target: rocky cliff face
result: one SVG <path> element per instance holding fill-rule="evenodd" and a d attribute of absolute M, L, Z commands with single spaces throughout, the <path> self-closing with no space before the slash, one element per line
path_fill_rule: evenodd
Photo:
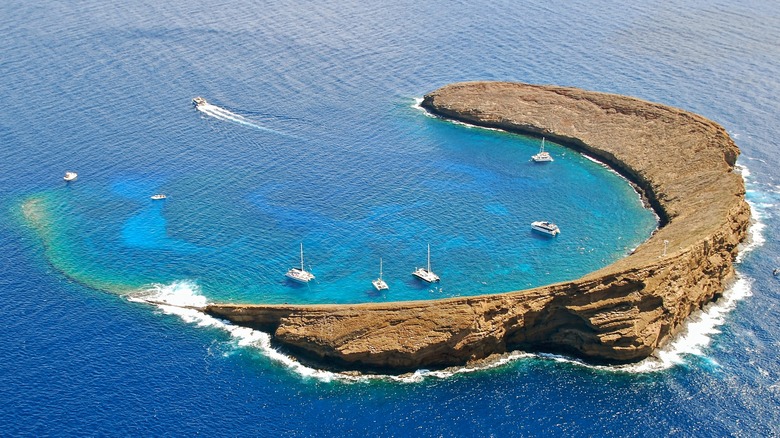
<path fill-rule="evenodd" d="M 750 218 L 742 178 L 732 171 L 739 151 L 722 127 L 700 116 L 673 108 L 628 97 L 560 87 L 491 82 L 451 84 L 425 96 L 423 106 L 436 115 L 479 125 L 544 136 L 602 160 L 634 182 L 660 216 L 662 227 L 630 256 L 574 281 L 510 293 L 432 301 L 351 305 L 208 305 L 207 313 L 273 333 L 275 342 L 306 359 L 329 368 L 392 372 L 457 365 L 516 349 L 566 352 L 595 362 L 622 363 L 637 361 L 648 356 L 679 330 L 687 315 L 719 296 L 734 273 L 732 262 L 739 244 L 745 237 Z"/>

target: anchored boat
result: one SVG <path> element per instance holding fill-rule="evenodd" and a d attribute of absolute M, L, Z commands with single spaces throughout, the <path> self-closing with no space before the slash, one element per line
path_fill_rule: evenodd
<path fill-rule="evenodd" d="M 530 223 L 533 230 L 553 236 L 555 236 L 560 233 L 560 231 L 557 225 L 551 222 L 545 221 L 537 221 Z"/>
<path fill-rule="evenodd" d="M 543 137 L 539 153 L 536 154 L 532 156 L 532 160 L 535 162 L 551 162 L 554 160 L 553 159 L 549 153 L 544 150 L 545 140 Z"/>
<path fill-rule="evenodd" d="M 439 282 L 441 278 L 431 271 L 430 254 L 430 245 L 428 244 L 427 268 L 418 268 L 411 274 L 416 277 L 428 283 Z"/>
<path fill-rule="evenodd" d="M 388 285 L 386 283 L 382 278 L 382 260 L 380 257 L 380 269 L 379 278 L 372 281 L 372 283 L 374 287 L 377 291 L 380 291 L 389 289 Z"/>
<path fill-rule="evenodd" d="M 315 277 L 312 273 L 305 270 L 304 266 L 303 247 L 301 242 L 300 249 L 301 268 L 295 267 L 289 269 L 285 276 L 290 279 L 297 282 L 303 283 L 307 283 L 315 278 Z"/>

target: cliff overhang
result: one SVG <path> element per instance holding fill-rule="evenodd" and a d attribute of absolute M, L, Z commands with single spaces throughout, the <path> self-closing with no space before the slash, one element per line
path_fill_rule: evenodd
<path fill-rule="evenodd" d="M 734 275 L 733 261 L 740 243 L 746 238 L 750 217 L 742 177 L 733 171 L 739 150 L 721 125 L 690 112 L 629 97 L 564 87 L 502 82 L 468 82 L 448 85 L 425 96 L 422 106 L 437 116 L 486 127 L 546 137 L 606 163 L 634 183 L 659 216 L 660 228 L 630 255 L 606 267 L 575 280 L 522 291 L 430 301 L 343 305 L 284 305 L 210 304 L 205 310 L 212 315 L 272 333 L 274 342 L 302 359 L 332 369 L 399 373 L 421 368 L 440 368 L 464 364 L 517 349 L 564 352 L 598 363 L 629 363 L 644 359 L 680 330 L 687 316 L 720 295 Z"/>

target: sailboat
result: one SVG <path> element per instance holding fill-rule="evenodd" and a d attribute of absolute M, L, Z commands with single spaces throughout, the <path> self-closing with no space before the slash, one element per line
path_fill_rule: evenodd
<path fill-rule="evenodd" d="M 431 271 L 430 254 L 430 244 L 428 244 L 428 249 L 427 268 L 418 268 L 411 274 L 416 277 L 428 283 L 439 282 L 441 278 Z"/>
<path fill-rule="evenodd" d="M 289 269 L 285 275 L 288 278 L 294 281 L 302 283 L 307 283 L 315 278 L 315 277 L 312 273 L 305 270 L 304 268 L 303 247 L 301 242 L 300 248 L 300 252 L 301 264 L 300 268 L 296 267 Z"/>
<path fill-rule="evenodd" d="M 535 162 L 551 162 L 554 160 L 553 159 L 549 153 L 544 150 L 545 139 L 543 137 L 539 153 L 536 154 L 532 156 L 532 160 Z"/>
<path fill-rule="evenodd" d="M 372 281 L 372 283 L 374 287 L 377 291 L 380 291 L 389 289 L 388 285 L 386 283 L 382 278 L 382 260 L 380 257 L 380 269 L 379 278 Z"/>

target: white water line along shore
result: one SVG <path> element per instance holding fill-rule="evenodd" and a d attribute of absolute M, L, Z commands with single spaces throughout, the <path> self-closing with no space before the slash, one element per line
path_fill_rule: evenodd
<path fill-rule="evenodd" d="M 520 360 L 549 360 L 612 373 L 648 373 L 661 372 L 683 364 L 692 356 L 706 357 L 706 349 L 712 342 L 712 338 L 720 332 L 719 327 L 726 323 L 728 315 L 739 302 L 752 295 L 753 280 L 739 273 L 737 266 L 737 278 L 718 301 L 711 303 L 689 317 L 684 329 L 651 356 L 635 364 L 621 365 L 592 365 L 581 360 L 561 355 L 515 351 L 489 359 L 477 366 L 454 367 L 442 370 L 431 371 L 423 369 L 401 375 L 343 373 L 313 368 L 302 364 L 292 357 L 284 354 L 271 345 L 271 335 L 262 331 L 236 325 L 209 315 L 201 310 L 208 304 L 208 300 L 201 292 L 195 281 L 183 280 L 164 285 L 156 284 L 125 296 L 130 301 L 152 305 L 164 314 L 177 316 L 184 322 L 198 327 L 218 329 L 229 334 L 233 348 L 251 348 L 302 378 L 311 378 L 326 382 L 338 381 L 348 383 L 356 383 L 377 380 L 395 381 L 401 383 L 417 383 L 429 378 L 447 379 L 456 375 L 476 372 L 506 366 Z M 740 249 L 737 259 L 738 264 L 748 253 L 765 244 L 762 208 L 748 201 L 752 209 L 753 221 L 749 230 L 749 238 Z M 743 166 L 737 166 L 751 189 L 750 171 Z"/>

